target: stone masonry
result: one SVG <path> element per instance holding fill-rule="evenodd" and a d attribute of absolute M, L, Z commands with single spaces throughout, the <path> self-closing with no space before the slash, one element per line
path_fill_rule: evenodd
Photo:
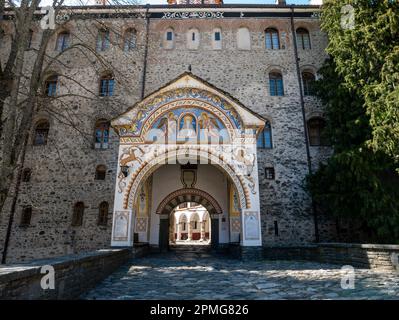
<path fill-rule="evenodd" d="M 89 251 L 110 246 L 112 212 L 118 149 L 116 133 L 112 132 L 108 150 L 98 150 L 93 148 L 93 133 L 96 120 L 101 119 L 111 120 L 147 95 L 163 86 L 191 68 L 192 73 L 230 94 L 246 106 L 270 121 L 272 126 L 273 148 L 258 150 L 263 245 L 287 245 L 314 242 L 314 225 L 309 195 L 304 188 L 304 180 L 308 172 L 304 127 L 291 24 L 290 6 L 267 6 L 251 7 L 252 14 L 239 15 L 246 10 L 245 5 L 234 6 L 237 16 L 227 16 L 226 6 L 203 6 L 214 12 L 225 12 L 225 18 L 181 18 L 166 19 L 161 17 L 171 6 L 149 6 L 149 20 L 121 14 L 119 8 L 99 7 L 86 8 L 87 13 L 71 20 L 62 28 L 72 33 L 71 44 L 84 44 L 94 47 L 97 30 L 101 25 L 111 29 L 111 43 L 108 50 L 98 53 L 96 57 L 75 49 L 69 50 L 59 58 L 63 62 L 53 64 L 49 71 L 61 74 L 58 94 L 78 93 L 82 96 L 70 96 L 54 101 L 42 100 L 34 120 L 48 119 L 51 125 L 46 146 L 28 146 L 25 167 L 32 170 L 31 181 L 22 183 L 10 239 L 7 263 Z M 311 15 L 320 9 L 316 6 L 298 6 L 294 12 L 294 28 L 306 28 L 310 33 L 311 49 L 298 49 L 300 71 L 307 70 L 316 73 L 327 56 L 324 50 L 328 39 L 320 30 L 319 18 Z M 100 75 L 109 70 L 113 72 L 116 81 L 114 97 L 97 97 Z M 268 73 L 272 71 L 280 71 L 283 77 L 285 94 L 281 97 L 270 97 Z M 265 30 L 268 26 L 279 30 L 281 50 L 265 49 Z M 121 50 L 122 35 L 128 27 L 136 28 L 137 34 L 136 48 L 128 52 Z M 306 119 L 323 116 L 323 109 L 315 97 L 305 96 Z M 78 227 L 71 226 L 73 204 L 82 200 L 85 206 L 83 225 Z M 332 152 L 329 147 L 310 147 L 313 169 Z M 237 30 L 244 27 L 250 30 L 250 50 L 237 49 Z M 110 210 L 106 227 L 97 225 L 99 203 L 107 200 Z M 186 34 L 191 28 L 199 30 L 200 40 L 199 49 L 187 49 Z M 320 236 L 323 241 L 333 241 L 335 226 L 327 221 L 322 221 Z M 19 225 L 22 210 L 25 205 L 33 205 L 32 223 L 25 228 Z M 9 211 L 0 217 L 0 251 L 3 250 Z M 214 50 L 211 41 L 214 28 L 221 28 L 222 50 Z M 173 49 L 164 48 L 165 30 L 172 28 L 175 36 Z M 107 168 L 105 181 L 94 180 L 95 169 L 101 163 Z M 266 180 L 264 167 L 275 167 L 275 180 Z M 55 56 L 56 34 L 48 47 L 48 55 Z M 40 42 L 40 29 L 36 28 L 33 39 L 33 46 Z M 66 118 L 47 111 L 49 104 Z M 0 48 L 1 55 L 5 57 L 9 49 L 6 44 Z M 145 7 L 130 9 L 132 13 L 145 13 Z M 33 53 L 27 52 L 26 63 L 28 67 Z M 175 7 L 175 12 L 191 9 Z M 78 125 L 79 132 L 71 126 L 72 122 Z M 278 234 L 275 234 L 275 221 L 278 225 Z M 94 11 L 103 13 L 100 18 Z"/>

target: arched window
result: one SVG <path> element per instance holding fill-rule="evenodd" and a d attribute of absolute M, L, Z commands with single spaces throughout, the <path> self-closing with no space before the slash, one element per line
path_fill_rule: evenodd
<path fill-rule="evenodd" d="M 21 180 L 22 178 L 22 182 L 30 182 L 31 174 L 31 169 L 29 168 L 24 168 L 23 170 Z"/>
<path fill-rule="evenodd" d="M 100 78 L 100 87 L 99 94 L 104 97 L 107 96 L 113 96 L 114 88 L 114 78 L 112 74 L 106 74 Z"/>
<path fill-rule="evenodd" d="M 29 30 L 29 31 L 27 43 L 27 48 L 31 48 L 32 46 L 33 39 L 33 35 L 34 33 L 32 29 Z"/>
<path fill-rule="evenodd" d="M 298 47 L 304 49 L 311 49 L 310 36 L 308 30 L 307 30 L 303 28 L 298 28 L 296 31 L 297 43 Z"/>
<path fill-rule="evenodd" d="M 196 29 L 190 29 L 187 33 L 187 45 L 188 49 L 195 50 L 199 48 L 200 40 L 200 34 L 198 30 Z"/>
<path fill-rule="evenodd" d="M 98 165 L 96 168 L 95 179 L 98 180 L 105 180 L 106 174 L 106 166 L 104 165 Z"/>
<path fill-rule="evenodd" d="M 304 95 L 307 96 L 314 95 L 314 87 L 315 77 L 312 73 L 308 72 L 303 72 L 302 75 L 303 85 Z"/>
<path fill-rule="evenodd" d="M 21 226 L 29 226 L 31 222 L 32 212 L 32 208 L 31 206 L 27 206 L 23 208 L 21 216 L 20 225 Z"/>
<path fill-rule="evenodd" d="M 62 52 L 63 51 L 69 47 L 70 35 L 70 33 L 65 31 L 58 34 L 56 44 L 56 51 Z"/>
<path fill-rule="evenodd" d="M 98 225 L 107 225 L 108 216 L 109 206 L 108 202 L 105 201 L 100 203 L 99 208 Z"/>
<path fill-rule="evenodd" d="M 282 96 L 284 95 L 284 91 L 282 75 L 280 73 L 276 72 L 273 72 L 269 74 L 269 83 L 270 95 L 273 96 Z"/>
<path fill-rule="evenodd" d="M 108 148 L 109 136 L 109 122 L 106 120 L 98 120 L 95 125 L 95 148 L 98 149 L 106 149 Z"/>
<path fill-rule="evenodd" d="M 269 121 L 266 121 L 264 129 L 259 134 L 257 141 L 257 146 L 258 148 L 267 149 L 271 149 L 272 147 L 272 132 L 271 125 Z"/>
<path fill-rule="evenodd" d="M 212 43 L 213 48 L 214 50 L 218 50 L 222 49 L 222 32 L 220 28 L 217 28 L 213 30 Z"/>
<path fill-rule="evenodd" d="M 123 42 L 123 50 L 126 52 L 132 50 L 136 48 L 137 34 L 135 29 L 130 28 L 125 31 Z"/>
<path fill-rule="evenodd" d="M 324 136 L 323 132 L 326 126 L 326 123 L 324 119 L 320 118 L 313 118 L 307 121 L 308 128 L 309 142 L 310 146 L 319 146 L 328 145 L 329 143 L 325 136 Z"/>
<path fill-rule="evenodd" d="M 49 97 L 53 97 L 56 96 L 57 93 L 58 77 L 57 75 L 50 75 L 45 81 L 45 95 Z"/>
<path fill-rule="evenodd" d="M 83 222 L 84 208 L 84 203 L 82 202 L 77 202 L 74 206 L 73 211 L 72 222 L 72 226 L 81 226 Z"/>
<path fill-rule="evenodd" d="M 38 121 L 35 127 L 33 143 L 33 145 L 46 145 L 47 143 L 49 130 L 50 126 L 48 121 L 46 120 L 41 120 L 39 121 Z"/>
<path fill-rule="evenodd" d="M 98 32 L 96 46 L 96 50 L 102 52 L 100 51 L 105 51 L 109 48 L 110 42 L 110 33 L 108 29 L 100 29 Z"/>
<path fill-rule="evenodd" d="M 0 48 L 2 48 L 4 46 L 6 38 L 4 30 L 0 27 Z"/>
<path fill-rule="evenodd" d="M 164 38 L 164 48 L 167 49 L 173 49 L 174 47 L 175 36 L 174 31 L 172 28 L 168 28 L 165 33 Z"/>
<path fill-rule="evenodd" d="M 237 34 L 237 45 L 238 49 L 243 50 L 250 50 L 251 48 L 251 44 L 250 33 L 248 29 L 246 28 L 239 28 Z"/>
<path fill-rule="evenodd" d="M 267 28 L 265 32 L 265 40 L 266 48 L 269 49 L 280 49 L 279 36 L 279 34 L 277 30 L 273 28 Z"/>

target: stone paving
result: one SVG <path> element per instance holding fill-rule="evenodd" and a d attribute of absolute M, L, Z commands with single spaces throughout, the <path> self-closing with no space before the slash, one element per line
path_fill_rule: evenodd
<path fill-rule="evenodd" d="M 149 299 L 165 299 L 169 300 L 194 299 L 218 300 L 223 299 L 239 299 L 252 300 L 275 299 L 399 299 L 399 273 L 394 271 L 380 271 L 364 269 L 355 269 L 355 289 L 341 289 L 342 270 L 340 266 L 310 262 L 288 261 L 242 261 L 226 257 L 214 256 L 203 254 L 181 254 L 169 253 L 167 254 L 153 254 L 143 258 L 135 259 L 108 277 L 95 288 L 81 297 L 83 299 Z"/>

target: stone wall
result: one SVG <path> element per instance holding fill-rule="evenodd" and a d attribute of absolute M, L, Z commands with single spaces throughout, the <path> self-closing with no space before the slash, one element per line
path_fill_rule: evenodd
<path fill-rule="evenodd" d="M 93 149 L 93 133 L 95 121 L 103 118 L 109 120 L 126 110 L 140 100 L 143 77 L 146 30 L 145 19 L 109 17 L 104 16 L 100 21 L 112 29 L 110 50 L 98 54 L 108 66 L 96 59 L 90 59 L 78 50 L 71 50 L 61 57 L 62 63 L 53 63 L 52 70 L 66 76 L 60 79 L 60 94 L 78 92 L 83 95 L 98 92 L 99 76 L 109 68 L 116 76 L 115 95 L 109 98 L 95 97 L 88 99 L 72 96 L 66 98 L 54 108 L 61 114 L 68 109 L 67 119 L 46 111 L 48 101 L 44 101 L 34 120 L 48 118 L 51 124 L 47 146 L 28 146 L 25 167 L 32 169 L 31 181 L 22 183 L 6 262 L 28 261 L 34 259 L 82 252 L 109 247 L 111 234 L 111 222 L 118 150 L 117 139 L 112 131 L 109 148 L 105 150 Z M 304 187 L 304 180 L 308 172 L 304 128 L 300 100 L 300 92 L 295 61 L 291 23 L 288 17 L 273 16 L 261 18 L 243 18 L 204 19 L 171 19 L 151 18 L 149 27 L 147 64 L 144 95 L 148 95 L 191 68 L 193 74 L 200 77 L 237 98 L 246 106 L 269 120 L 272 124 L 273 150 L 258 150 L 262 231 L 263 243 L 267 245 L 308 243 L 314 240 L 314 227 L 309 195 Z M 298 51 L 301 70 L 318 71 L 327 55 L 324 50 L 327 43 L 326 35 L 320 31 L 319 20 L 314 18 L 297 17 L 294 22 L 295 27 L 305 27 L 310 31 L 311 49 Z M 87 18 L 69 22 L 66 27 L 73 35 L 72 44 L 81 42 L 94 46 L 98 19 Z M 268 74 L 272 71 L 281 71 L 283 78 L 285 95 L 280 97 L 270 96 Z M 121 36 L 128 26 L 137 29 L 137 48 L 129 53 L 121 50 Z M 264 30 L 269 27 L 277 28 L 280 34 L 281 50 L 266 50 Z M 305 97 L 306 117 L 323 116 L 323 109 L 315 97 Z M 79 201 L 84 201 L 85 209 L 82 226 L 71 226 L 73 205 Z M 240 50 L 237 45 L 237 30 L 244 27 L 249 29 L 250 37 L 250 50 Z M 108 223 L 104 226 L 97 225 L 99 204 L 107 200 L 110 209 Z M 329 147 L 310 147 L 314 167 L 329 154 Z M 198 49 L 194 50 L 187 46 L 187 31 L 194 28 L 199 31 L 200 41 Z M 19 226 L 22 210 L 27 204 L 33 207 L 32 223 L 26 227 Z M 171 27 L 176 35 L 173 49 L 168 49 L 163 46 L 165 31 Z M 322 235 L 323 242 L 334 239 L 334 226 L 326 221 Z M 222 50 L 214 50 L 212 39 L 214 28 L 221 29 Z M 94 180 L 95 167 L 101 164 L 107 167 L 106 179 L 102 181 Z M 7 214 L 0 217 L 0 250 L 2 247 L 8 221 Z M 274 166 L 276 175 L 275 181 L 265 179 L 264 167 Z M 55 37 L 49 45 L 48 55 L 55 56 Z M 40 41 L 39 31 L 33 37 L 33 46 Z M 84 90 L 69 79 L 75 79 L 87 89 Z M 71 116 L 78 130 L 67 121 Z M 28 65 L 31 60 L 28 51 L 26 59 Z M 278 233 L 274 230 L 277 223 Z"/>
<path fill-rule="evenodd" d="M 132 255 L 132 249 L 115 249 L 113 250 L 101 250 L 94 252 L 51 259 L 34 261 L 28 264 L 16 265 L 7 265 L 0 268 L 0 299 L 73 299 L 77 298 L 84 292 L 92 287 L 128 260 Z M 40 285 L 40 281 L 45 274 L 40 274 L 41 268 L 43 265 L 50 265 L 54 267 L 55 273 L 55 290 L 49 289 L 43 290 Z M 134 255 L 138 256 L 142 253 L 144 248 L 138 248 Z"/>
<path fill-rule="evenodd" d="M 266 259 L 281 260 L 306 260 L 343 265 L 350 265 L 354 267 L 361 268 L 399 270 L 399 245 L 386 245 L 364 244 L 329 243 L 322 243 L 318 244 L 312 244 L 304 246 L 296 246 L 264 247 L 264 256 Z"/>

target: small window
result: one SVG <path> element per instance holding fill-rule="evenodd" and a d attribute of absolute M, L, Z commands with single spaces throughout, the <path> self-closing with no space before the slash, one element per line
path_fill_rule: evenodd
<path fill-rule="evenodd" d="M 169 41 L 173 41 L 173 32 L 172 31 L 168 31 L 166 34 L 166 40 Z"/>
<path fill-rule="evenodd" d="M 310 96 L 314 95 L 314 87 L 315 77 L 312 73 L 308 72 L 303 72 L 302 75 L 303 85 L 304 95 L 306 96 Z"/>
<path fill-rule="evenodd" d="M 274 180 L 275 178 L 275 171 L 273 167 L 266 167 L 265 170 L 265 178 L 269 180 Z"/>
<path fill-rule="evenodd" d="M 129 29 L 125 32 L 124 37 L 123 50 L 126 52 L 132 50 L 136 48 L 137 35 L 136 30 L 132 29 Z"/>
<path fill-rule="evenodd" d="M 271 125 L 269 121 L 266 121 L 264 129 L 259 134 L 257 142 L 257 146 L 258 148 L 267 149 L 271 149 L 272 147 L 272 138 Z"/>
<path fill-rule="evenodd" d="M 104 97 L 109 96 L 113 96 L 114 90 L 114 82 L 115 82 L 113 77 L 112 74 L 108 74 L 108 75 L 101 77 L 100 82 L 100 93 L 99 91 L 100 96 Z"/>
<path fill-rule="evenodd" d="M 221 41 L 221 34 L 218 30 L 216 33 L 215 31 L 214 37 L 215 41 Z"/>
<path fill-rule="evenodd" d="M 273 96 L 283 96 L 284 94 L 283 81 L 282 76 L 280 73 L 274 72 L 269 74 L 269 83 L 270 95 Z"/>
<path fill-rule="evenodd" d="M 95 129 L 95 148 L 98 149 L 106 149 L 108 148 L 109 136 L 109 122 L 105 120 L 99 120 L 96 122 Z"/>
<path fill-rule="evenodd" d="M 22 178 L 22 182 L 30 182 L 31 176 L 31 169 L 29 168 L 24 168 L 23 170 L 21 180 Z"/>
<path fill-rule="evenodd" d="M 275 236 L 278 236 L 279 235 L 278 222 L 276 221 L 274 221 L 274 232 Z"/>
<path fill-rule="evenodd" d="M 46 145 L 47 143 L 49 130 L 50 126 L 48 121 L 46 120 L 40 120 L 36 125 L 34 133 L 33 145 Z"/>
<path fill-rule="evenodd" d="M 106 166 L 104 165 L 98 165 L 96 169 L 95 178 L 97 180 L 105 180 L 106 176 Z"/>
<path fill-rule="evenodd" d="M 45 95 L 49 97 L 53 97 L 56 96 L 57 92 L 58 77 L 57 75 L 53 75 L 49 77 L 48 77 L 45 82 Z"/>
<path fill-rule="evenodd" d="M 108 202 L 104 201 L 99 206 L 99 210 L 98 225 L 107 225 L 108 216 L 109 206 Z"/>
<path fill-rule="evenodd" d="M 27 43 L 27 48 L 31 48 L 32 47 L 33 35 L 34 34 L 33 30 L 30 29 L 29 31 Z"/>
<path fill-rule="evenodd" d="M 110 45 L 110 35 L 109 30 L 105 29 L 101 29 L 103 30 L 99 30 L 97 37 L 96 50 L 100 52 L 102 51 L 106 51 L 109 47 Z"/>
<path fill-rule="evenodd" d="M 31 221 L 32 213 L 32 207 L 30 206 L 26 206 L 28 207 L 23 208 L 21 216 L 20 225 L 21 226 L 25 227 L 30 225 Z"/>
<path fill-rule="evenodd" d="M 69 43 L 70 35 L 68 32 L 62 32 L 58 34 L 56 45 L 56 51 L 62 52 L 63 51 L 69 47 Z"/>
<path fill-rule="evenodd" d="M 194 223 L 194 228 L 192 228 L 196 230 L 197 228 L 197 220 L 195 220 Z"/>
<path fill-rule="evenodd" d="M 324 146 L 329 145 L 329 141 L 327 139 L 324 134 L 324 129 L 325 131 L 326 124 L 324 120 L 320 118 L 313 118 L 308 121 L 308 126 L 309 144 L 312 146 Z"/>
<path fill-rule="evenodd" d="M 311 49 L 310 37 L 309 34 L 308 30 L 307 30 L 303 28 L 298 28 L 296 32 L 297 40 L 297 45 L 299 48 L 306 49 Z"/>
<path fill-rule="evenodd" d="M 213 50 L 221 50 L 222 48 L 222 33 L 220 28 L 216 28 L 212 30 L 214 31 L 213 32 L 212 45 Z"/>
<path fill-rule="evenodd" d="M 4 30 L 0 27 L 0 47 L 1 49 L 4 45 L 6 38 Z"/>
<path fill-rule="evenodd" d="M 72 222 L 72 226 L 81 226 L 83 222 L 84 208 L 84 203 L 82 202 L 77 202 L 74 206 L 73 211 Z"/>
<path fill-rule="evenodd" d="M 186 37 L 187 41 L 187 45 L 188 49 L 195 50 L 199 48 L 200 40 L 200 35 L 198 30 L 196 29 L 190 29 L 188 32 Z"/>
<path fill-rule="evenodd" d="M 269 49 L 280 49 L 279 36 L 279 34 L 277 30 L 272 28 L 268 28 L 267 30 L 266 28 L 265 34 L 266 48 Z"/>

